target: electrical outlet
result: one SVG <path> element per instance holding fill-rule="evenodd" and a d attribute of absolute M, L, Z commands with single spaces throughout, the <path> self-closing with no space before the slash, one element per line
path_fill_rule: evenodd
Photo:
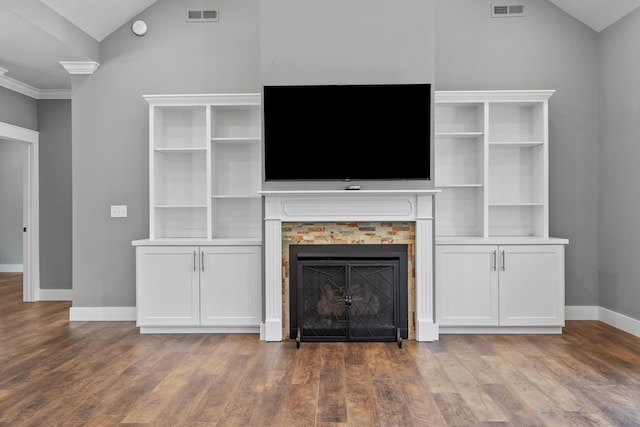
<path fill-rule="evenodd" d="M 111 205 L 111 216 L 112 218 L 119 217 L 127 217 L 127 206 L 125 205 Z"/>

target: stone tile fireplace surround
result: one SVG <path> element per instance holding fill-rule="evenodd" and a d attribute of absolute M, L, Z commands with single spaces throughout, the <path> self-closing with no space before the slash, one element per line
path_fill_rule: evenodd
<path fill-rule="evenodd" d="M 409 339 L 415 339 L 415 326 L 412 321 L 415 317 L 414 302 L 415 291 L 414 258 L 415 223 L 411 222 L 346 222 L 300 223 L 282 222 L 283 277 L 283 317 L 284 339 L 289 339 L 290 324 L 294 320 L 290 318 L 292 300 L 291 296 L 294 292 L 291 288 L 292 284 L 291 279 L 290 250 L 292 245 L 376 245 L 403 244 L 407 245 L 407 287 L 409 330 Z"/>
<path fill-rule="evenodd" d="M 437 190 L 329 190 L 325 191 L 262 191 L 265 204 L 264 238 L 265 262 L 265 321 L 261 329 L 261 339 L 268 341 L 279 341 L 288 338 L 288 258 L 286 253 L 291 243 L 311 244 L 336 243 L 360 244 L 375 243 L 410 243 L 414 253 L 409 254 L 409 315 L 410 337 L 419 341 L 432 341 L 438 339 L 438 331 L 434 319 L 433 286 L 433 251 L 434 237 L 433 198 Z"/>

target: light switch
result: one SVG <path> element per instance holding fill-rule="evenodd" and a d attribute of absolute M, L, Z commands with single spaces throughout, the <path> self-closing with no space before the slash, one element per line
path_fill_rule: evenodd
<path fill-rule="evenodd" d="M 111 216 L 112 218 L 119 217 L 127 217 L 127 206 L 125 205 L 111 205 Z"/>

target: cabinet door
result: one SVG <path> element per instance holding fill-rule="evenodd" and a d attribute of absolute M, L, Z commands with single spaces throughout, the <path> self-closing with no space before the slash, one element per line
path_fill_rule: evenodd
<path fill-rule="evenodd" d="M 533 245 L 519 246 L 499 246 L 500 276 L 500 324 L 506 326 L 564 326 L 564 247 L 560 245 Z"/>
<path fill-rule="evenodd" d="M 201 308 L 201 324 L 212 326 L 258 326 L 261 321 L 261 248 L 257 246 L 213 246 L 211 247 L 201 247 Z"/>
<path fill-rule="evenodd" d="M 151 246 L 137 248 L 137 314 L 138 326 L 173 326 L 198 325 L 200 320 L 199 301 L 199 278 L 197 254 L 198 248 L 177 246 L 166 247 Z"/>
<path fill-rule="evenodd" d="M 470 246 L 438 245 L 436 249 L 436 314 L 438 323 L 442 326 L 496 326 L 498 322 L 498 295 L 497 246 L 487 245 Z"/>

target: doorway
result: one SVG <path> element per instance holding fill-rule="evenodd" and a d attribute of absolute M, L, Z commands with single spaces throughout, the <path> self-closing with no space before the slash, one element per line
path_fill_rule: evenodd
<path fill-rule="evenodd" d="M 39 132 L 0 122 L 0 140 L 18 143 L 25 145 L 23 168 L 23 295 L 23 302 L 39 301 L 40 278 L 39 269 L 39 166 L 38 148 Z"/>

